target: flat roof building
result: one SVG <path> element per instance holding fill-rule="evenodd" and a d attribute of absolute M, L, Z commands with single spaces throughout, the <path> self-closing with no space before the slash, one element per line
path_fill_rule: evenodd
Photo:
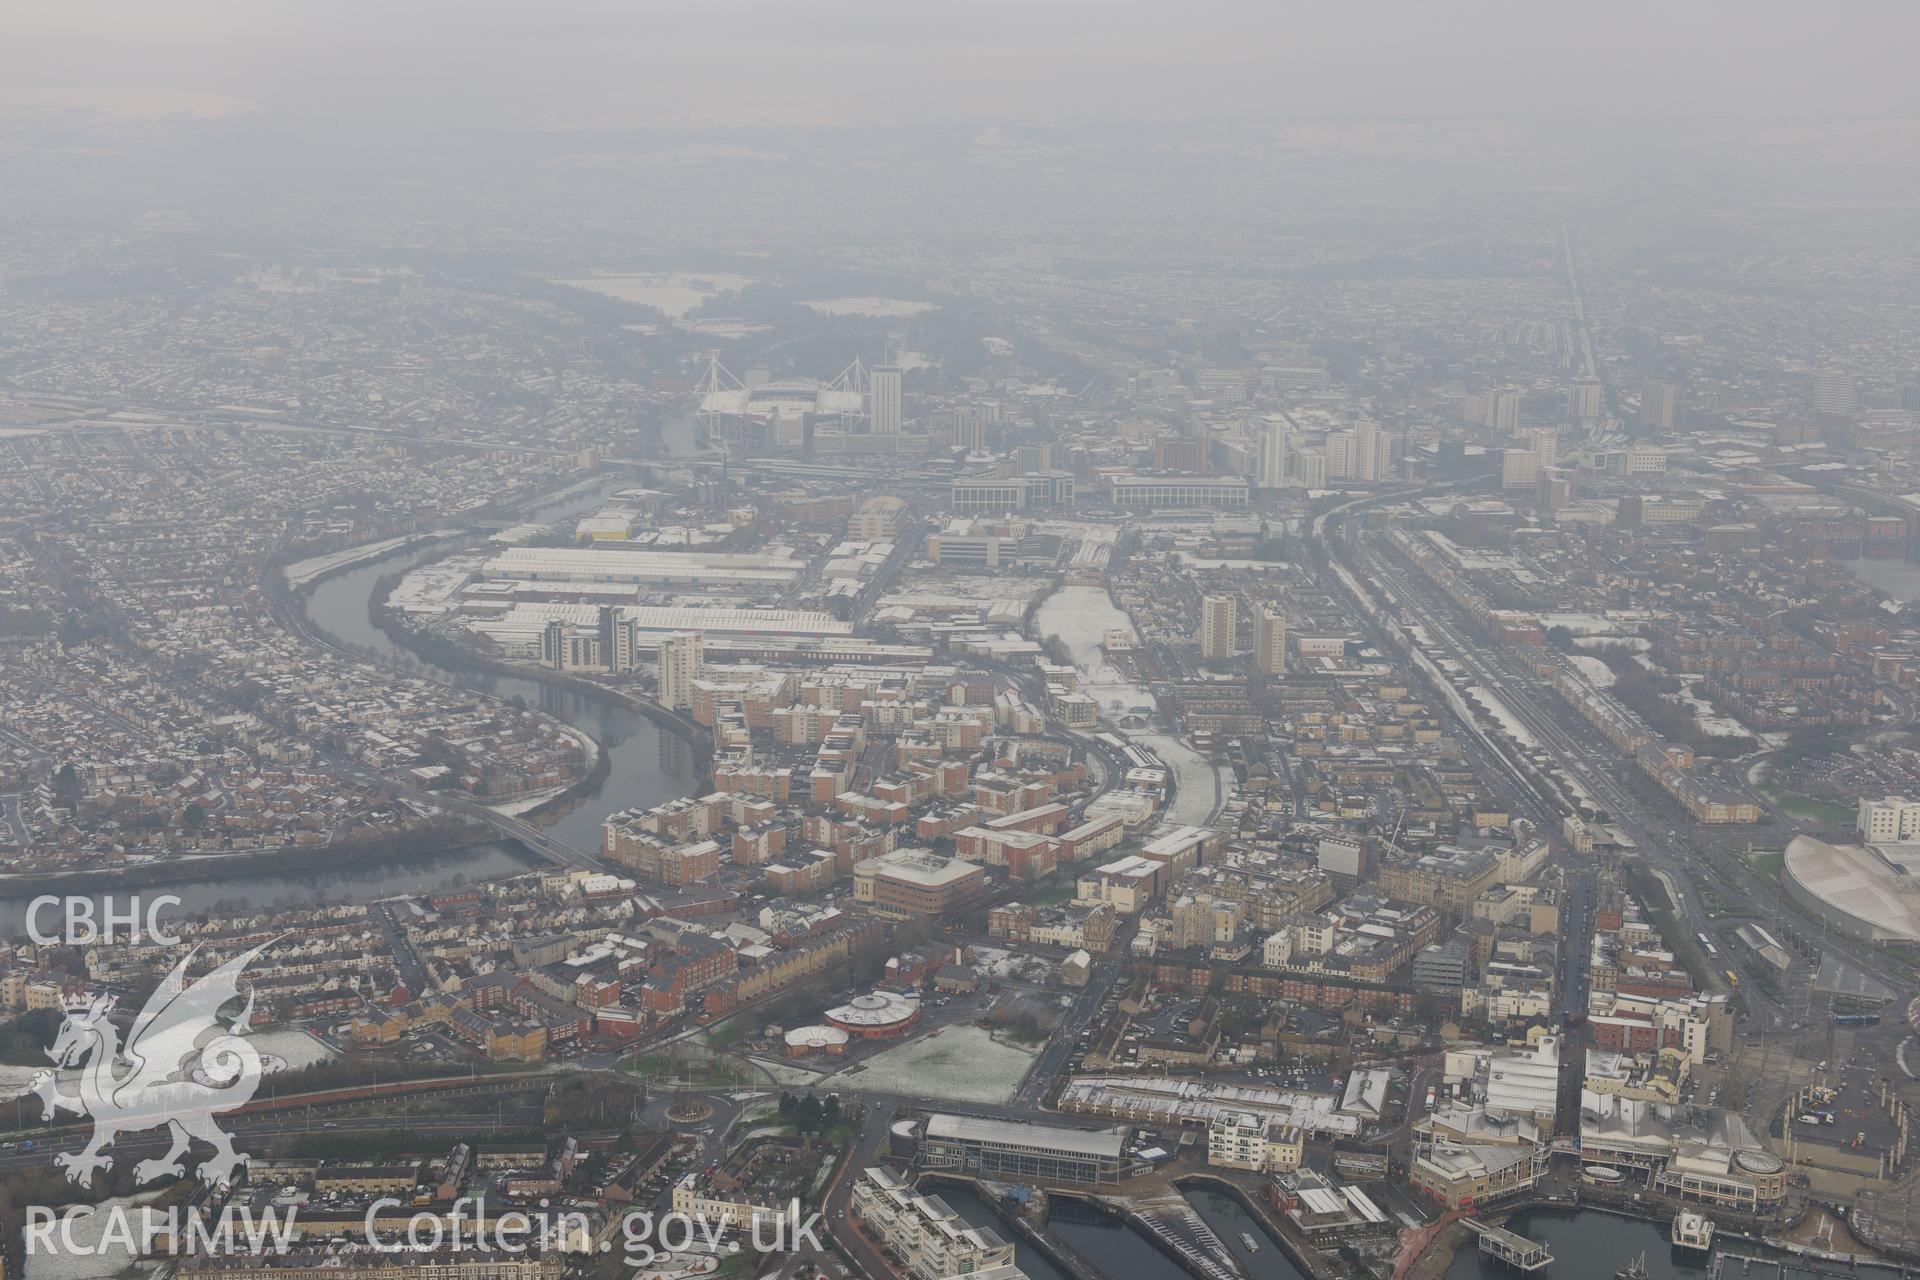
<path fill-rule="evenodd" d="M 855 901 L 885 913 L 908 915 L 935 915 L 945 913 L 983 889 L 988 879 L 984 868 L 958 859 L 946 857 L 924 848 L 900 848 L 860 862 L 854 868 Z"/>
<path fill-rule="evenodd" d="M 1114 1185 L 1144 1167 L 1125 1154 L 1126 1128 L 1090 1130 L 1012 1122 L 938 1113 L 928 1119 L 922 1141 L 922 1155 L 927 1167 L 1014 1181 L 1064 1182 L 1085 1185 Z"/>
<path fill-rule="evenodd" d="M 805 569 L 805 562 L 783 555 L 748 553 L 609 550 L 513 547 L 488 560 L 482 571 L 489 577 L 572 583 L 708 583 L 788 585 Z"/>
<path fill-rule="evenodd" d="M 1114 476 L 1107 479 L 1109 502 L 1114 507 L 1128 510 L 1199 508 L 1217 509 L 1248 506 L 1250 498 L 1250 487 L 1244 478 L 1236 476 L 1147 475 L 1143 476 Z"/>
<path fill-rule="evenodd" d="M 915 1280 L 938 1280 L 962 1275 L 976 1277 L 1013 1265 L 1014 1247 L 988 1228 L 971 1226 L 938 1196 L 924 1196 L 883 1168 L 863 1169 L 852 1193 L 852 1211 L 863 1227 L 900 1259 L 903 1274 Z"/>

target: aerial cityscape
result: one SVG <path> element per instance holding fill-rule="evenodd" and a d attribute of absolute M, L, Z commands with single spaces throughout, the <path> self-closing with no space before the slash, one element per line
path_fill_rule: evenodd
<path fill-rule="evenodd" d="M 1920 646 L 1920 126 L 1907 65 L 1920 16 L 1895 6 L 1656 9 L 1548 17 L 1462 0 L 1453 14 L 1222 5 L 684 4 L 386 10 L 182 2 L 141 11 L 31 5 L 0 19 L 0 454 L 0 1280 L 1394 1280 L 1907 1277 L 1920 1255 Z"/>

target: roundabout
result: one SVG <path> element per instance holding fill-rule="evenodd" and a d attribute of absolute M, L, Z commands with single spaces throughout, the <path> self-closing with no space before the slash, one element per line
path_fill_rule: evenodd
<path fill-rule="evenodd" d="M 666 1114 L 669 1119 L 680 1124 L 696 1124 L 713 1118 L 715 1108 L 699 1096 L 689 1096 L 677 1100 L 667 1108 Z"/>

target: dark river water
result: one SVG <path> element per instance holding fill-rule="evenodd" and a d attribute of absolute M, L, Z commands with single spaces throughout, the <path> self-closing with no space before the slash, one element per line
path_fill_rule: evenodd
<path fill-rule="evenodd" d="M 372 649 L 383 661 L 400 663 L 412 671 L 506 699 L 516 697 L 592 735 L 609 758 L 609 774 L 599 787 L 549 828 L 559 839 L 578 849 L 598 848 L 600 825 L 607 814 L 633 805 L 650 805 L 688 793 L 698 780 L 698 762 L 691 744 L 643 715 L 614 702 L 531 679 L 441 668 L 398 646 L 368 618 L 368 600 L 381 578 L 447 554 L 445 546 L 404 551 L 357 567 L 321 582 L 308 599 L 306 612 L 316 627 L 348 645 Z"/>
<path fill-rule="evenodd" d="M 1116 1220 L 1093 1220 L 1094 1215 L 1066 1209 L 1050 1218 L 1048 1229 L 1104 1275 L 1135 1280 L 1193 1280 L 1187 1272 L 1136 1231 Z M 1304 1276 L 1278 1244 L 1231 1197 L 1198 1188 L 1186 1193 L 1190 1204 L 1224 1241 L 1245 1274 L 1257 1280 L 1304 1280 Z M 1016 1245 L 1016 1263 L 1034 1280 L 1065 1280 L 1060 1270 L 1008 1228 L 998 1211 L 969 1187 L 943 1181 L 930 1188 L 970 1225 L 987 1227 Z M 1252 1236 L 1257 1247 L 1249 1250 L 1240 1238 L 1243 1233 Z"/>
<path fill-rule="evenodd" d="M 1910 602 L 1920 598 L 1920 566 L 1906 560 L 1892 559 L 1861 559 L 1841 562 L 1861 581 L 1899 600 Z"/>
<path fill-rule="evenodd" d="M 1066 1280 L 1062 1273 L 1042 1254 L 1026 1243 L 1007 1226 L 997 1211 L 969 1187 L 955 1183 L 939 1183 L 928 1189 L 945 1202 L 970 1226 L 987 1228 L 1003 1239 L 1015 1243 L 1015 1263 L 1032 1280 Z"/>
<path fill-rule="evenodd" d="M 1057 1216 L 1048 1221 L 1050 1230 L 1103 1275 L 1131 1280 L 1193 1280 L 1191 1275 L 1142 1235 L 1118 1220 L 1095 1221 Z"/>
<path fill-rule="evenodd" d="M 1665 1231 L 1655 1224 L 1587 1210 L 1545 1210 L 1517 1213 L 1506 1225 L 1527 1238 L 1546 1243 L 1555 1261 L 1544 1274 L 1554 1280 L 1613 1280 L 1616 1271 L 1643 1253 L 1651 1280 L 1691 1280 L 1708 1275 L 1706 1255 L 1672 1250 Z M 1511 1280 L 1517 1273 L 1506 1265 L 1485 1257 L 1471 1241 L 1460 1249 L 1446 1275 L 1446 1280 Z M 1895 1271 L 1863 1266 L 1849 1273 L 1865 1280 L 1894 1280 Z M 1765 1255 L 1765 1250 L 1736 1241 L 1728 1243 L 1734 1253 Z M 1725 1274 L 1740 1276 L 1738 1268 L 1730 1265 Z M 1754 1275 L 1772 1275 L 1771 1267 L 1764 1272 L 1756 1268 Z"/>
<path fill-rule="evenodd" d="M 1693 1253 L 1679 1254 L 1671 1249 L 1665 1232 L 1656 1224 L 1588 1211 L 1545 1211 L 1516 1214 L 1506 1226 L 1527 1238 L 1546 1243 L 1555 1260 L 1547 1273 L 1557 1280 L 1611 1280 L 1619 1268 L 1644 1253 L 1651 1280 L 1680 1280 L 1706 1276 L 1706 1256 Z M 1511 1268 L 1480 1253 L 1471 1240 L 1460 1249 L 1446 1275 L 1446 1280 L 1509 1279 L 1515 1274 Z"/>
<path fill-rule="evenodd" d="M 236 910 L 346 900 L 358 900 L 441 889 L 459 880 L 476 880 L 520 873 L 540 863 L 516 842 L 498 841 L 386 863 L 357 865 L 336 871 L 294 875 L 227 876 L 213 881 L 148 886 L 114 894 L 116 908 L 124 911 L 127 898 L 137 896 L 145 903 L 168 894 L 181 899 L 179 908 L 161 908 L 159 918 L 212 913 L 227 907 Z M 24 936 L 31 897 L 0 897 L 0 937 Z M 59 907 L 43 908 L 38 923 L 45 933 L 59 933 Z"/>
<path fill-rule="evenodd" d="M 1194 1209 L 1223 1242 L 1246 1273 L 1260 1280 L 1307 1280 L 1305 1275 L 1277 1241 L 1230 1195 L 1197 1186 L 1183 1192 Z M 1242 1236 L 1251 1237 L 1257 1248 L 1249 1248 Z"/>
<path fill-rule="evenodd" d="M 601 822 L 609 813 L 635 805 L 650 805 L 690 793 L 699 779 L 699 761 L 691 744 L 638 713 L 615 703 L 532 680 L 438 667 L 395 645 L 368 617 L 370 598 L 381 578 L 450 553 L 456 544 L 404 549 L 321 581 L 305 602 L 311 624 L 340 642 L 374 653 L 380 661 L 435 679 L 507 698 L 515 697 L 589 733 L 607 756 L 610 771 L 598 787 L 548 829 L 575 849 L 597 849 Z M 389 863 L 361 865 L 300 875 L 226 876 L 218 881 L 147 887 L 138 892 L 146 900 L 169 893 L 182 899 L 180 911 L 192 914 L 245 903 L 253 907 L 376 897 L 438 889 L 455 883 L 517 873 L 540 863 L 516 842 L 501 841 Z M 526 519 L 546 521 L 597 507 L 607 492 L 635 482 L 617 477 L 589 490 L 528 509 Z M 0 897 L 0 937 L 22 936 L 32 897 Z M 42 928 L 58 931 L 51 914 L 42 914 Z"/>

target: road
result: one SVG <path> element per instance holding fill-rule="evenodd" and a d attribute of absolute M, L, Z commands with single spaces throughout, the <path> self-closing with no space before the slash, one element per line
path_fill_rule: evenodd
<path fill-rule="evenodd" d="M 1046 1046 L 1030 1068 L 1015 1096 L 1015 1102 L 1025 1106 L 1038 1107 L 1055 1077 L 1063 1071 L 1074 1054 L 1079 1036 L 1089 1027 L 1121 974 L 1136 923 L 1130 920 L 1129 927 L 1120 931 L 1108 953 L 1097 961 L 1090 974 L 1088 985 L 1078 993 L 1055 1027 Z"/>
<path fill-rule="evenodd" d="M 869 1106 L 850 1152 L 823 1198 L 823 1221 L 832 1237 L 852 1260 L 857 1271 L 871 1280 L 886 1280 L 895 1274 L 877 1246 L 851 1225 L 848 1215 L 853 1187 L 860 1171 L 876 1164 L 898 1110 L 897 1101 L 877 1100 Z"/>
<path fill-rule="evenodd" d="M 380 902 L 373 905 L 371 913 L 381 931 L 401 981 L 408 991 L 418 998 L 432 989 L 428 973 L 408 937 L 406 926 L 398 917 L 399 906 L 392 902 Z"/>

